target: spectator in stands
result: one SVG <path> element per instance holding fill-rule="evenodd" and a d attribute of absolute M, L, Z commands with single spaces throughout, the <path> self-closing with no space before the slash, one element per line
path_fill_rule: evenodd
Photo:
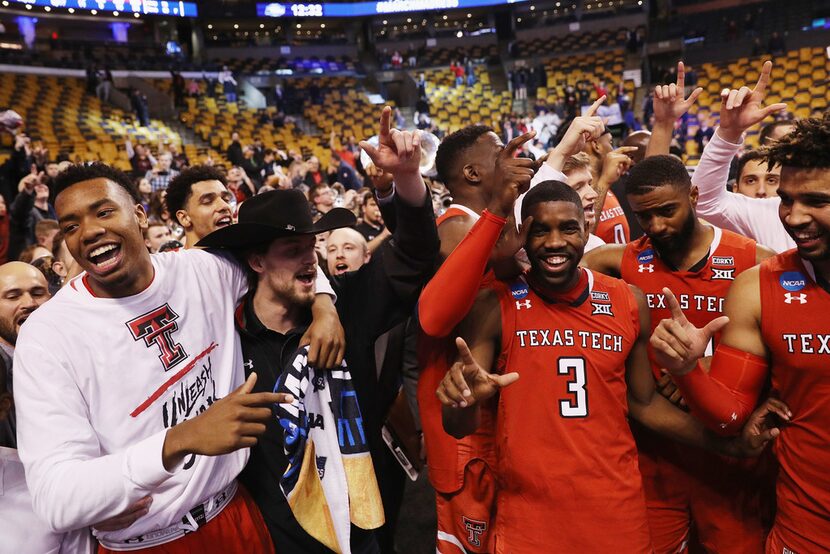
<path fill-rule="evenodd" d="M 395 125 L 395 127 L 402 130 L 406 128 L 406 121 L 404 116 L 398 107 L 395 107 L 393 113 L 393 118 Z"/>
<path fill-rule="evenodd" d="M 201 95 L 201 91 L 199 83 L 196 79 L 188 79 L 186 86 L 186 93 L 188 97 L 193 98 L 197 98 Z"/>
<path fill-rule="evenodd" d="M 309 200 L 312 205 L 314 215 L 324 215 L 330 211 L 335 207 L 336 195 L 335 191 L 326 183 L 322 183 L 311 186 L 308 195 Z"/>
<path fill-rule="evenodd" d="M 193 248 L 203 238 L 217 229 L 231 225 L 233 211 L 230 204 L 233 195 L 228 188 L 226 178 L 218 169 L 202 165 L 197 165 L 185 170 L 171 181 L 166 200 L 168 209 L 175 220 L 185 230 L 186 248 Z"/>
<path fill-rule="evenodd" d="M 254 146 L 248 145 L 243 148 L 243 158 L 242 163 L 238 166 L 243 169 L 248 177 L 254 184 L 256 190 L 261 183 L 261 176 L 260 174 L 261 168 L 256 161 L 256 152 Z"/>
<path fill-rule="evenodd" d="M 425 75 L 422 71 L 418 76 L 418 78 L 416 82 L 417 86 L 418 96 L 420 98 L 427 98 L 426 83 Z"/>
<path fill-rule="evenodd" d="M 218 75 L 218 82 L 223 86 L 223 92 L 228 103 L 237 103 L 237 82 L 234 78 L 232 73 L 227 66 L 223 66 L 222 70 Z"/>
<path fill-rule="evenodd" d="M 149 222 L 147 228 L 143 230 L 145 244 L 150 252 L 151 253 L 157 253 L 161 245 L 173 239 L 171 231 L 167 225 L 161 222 L 155 221 L 157 222 Z"/>
<path fill-rule="evenodd" d="M 768 124 L 763 127 L 759 135 L 759 142 L 760 146 L 767 146 L 792 133 L 795 128 L 795 121 L 789 120 L 779 120 Z"/>
<path fill-rule="evenodd" d="M 766 51 L 763 44 L 761 38 L 756 36 L 753 41 L 753 44 L 751 54 L 754 58 L 762 55 Z"/>
<path fill-rule="evenodd" d="M 694 139 L 698 147 L 698 154 L 701 155 L 705 147 L 711 139 L 714 133 L 714 128 L 710 126 L 710 116 L 703 116 L 699 118 L 700 120 L 700 125 L 694 136 Z"/>
<path fill-rule="evenodd" d="M 131 104 L 138 120 L 140 126 L 145 127 L 149 126 L 150 121 L 148 103 L 146 95 L 137 89 L 132 89 L 130 96 Z"/>
<path fill-rule="evenodd" d="M 358 191 L 363 185 L 362 180 L 354 168 L 350 165 L 341 157 L 339 153 L 333 152 L 332 155 L 332 165 L 335 170 L 333 175 L 334 175 L 337 182 L 341 183 L 348 190 Z"/>
<path fill-rule="evenodd" d="M 382 236 L 384 238 L 390 234 L 386 229 L 382 215 L 374 194 L 371 192 L 366 192 L 361 196 L 362 214 L 362 222 L 355 227 L 355 228 L 365 239 L 370 245 L 370 251 L 374 251 L 379 246 L 380 242 L 376 241 L 376 238 Z"/>
<path fill-rule="evenodd" d="M 36 223 L 34 228 L 35 240 L 35 244 L 45 247 L 51 251 L 54 239 L 59 231 L 59 226 L 57 221 L 53 219 L 42 219 Z"/>
<path fill-rule="evenodd" d="M 50 192 L 48 186 L 42 183 L 42 174 L 31 173 L 19 183 L 19 192 L 10 209 L 10 240 L 9 259 L 17 259 L 23 248 L 30 245 L 36 244 L 35 233 L 35 227 L 39 221 L 46 219 L 58 219 L 54 209 L 48 201 Z"/>
<path fill-rule="evenodd" d="M 227 189 L 232 192 L 237 202 L 241 203 L 256 194 L 256 187 L 242 168 L 234 165 L 228 172 L 227 177 Z"/>
<path fill-rule="evenodd" d="M 407 64 L 410 68 L 414 68 L 417 66 L 417 62 L 416 51 L 414 48 L 410 48 L 407 55 Z"/>
<path fill-rule="evenodd" d="M 463 66 L 455 60 L 451 62 L 450 69 L 453 74 L 455 79 L 455 83 L 456 87 L 463 85 L 464 81 L 464 77 L 465 71 Z"/>
<path fill-rule="evenodd" d="M 283 171 L 283 165 L 276 160 L 276 156 L 277 154 L 275 150 L 268 148 L 264 150 L 263 163 L 260 172 L 260 180 L 263 184 L 267 184 L 273 186 L 272 181 L 273 181 L 272 177 L 279 179 L 285 177 L 285 173 Z"/>
<path fill-rule="evenodd" d="M 227 148 L 226 156 L 232 165 L 237 166 L 241 165 L 244 159 L 242 147 L 240 141 L 240 137 L 238 132 L 233 132 L 231 136 L 231 142 Z"/>
<path fill-rule="evenodd" d="M 159 156 L 157 165 L 144 176 L 150 183 L 153 192 L 166 189 L 171 179 L 180 173 L 172 168 L 173 156 L 168 152 L 164 152 Z"/>
<path fill-rule="evenodd" d="M 172 82 L 171 86 L 175 107 L 184 107 L 184 98 L 186 86 L 185 80 L 181 74 L 177 72 L 171 72 L 172 78 Z"/>
<path fill-rule="evenodd" d="M 393 69 L 400 69 L 403 64 L 403 58 L 399 51 L 395 50 L 391 58 L 391 64 Z"/>
<path fill-rule="evenodd" d="M 472 87 L 476 82 L 473 62 L 471 58 L 467 57 L 464 64 L 467 86 Z"/>
<path fill-rule="evenodd" d="M 783 37 L 779 33 L 778 31 L 774 31 L 771 35 L 768 42 L 767 51 L 770 55 L 782 55 L 786 53 L 786 45 Z"/>
<path fill-rule="evenodd" d="M 340 276 L 351 271 L 355 271 L 371 260 L 371 253 L 368 248 L 368 244 L 364 236 L 353 228 L 345 227 L 331 232 L 327 238 L 326 244 L 327 254 L 326 259 L 328 276 Z"/>
<path fill-rule="evenodd" d="M 110 97 L 113 84 L 113 77 L 110 69 L 106 68 L 99 75 L 98 83 L 96 87 L 96 95 L 98 99 L 105 103 L 108 103 Z"/>
<path fill-rule="evenodd" d="M 125 149 L 132 168 L 132 175 L 135 177 L 143 177 L 157 165 L 157 161 L 146 147 L 140 143 L 133 146 L 130 138 L 125 138 Z"/>
<path fill-rule="evenodd" d="M 355 159 L 357 152 L 352 147 L 353 136 L 351 138 L 350 143 L 341 147 L 338 141 L 334 130 L 332 129 L 329 139 L 329 146 L 333 155 L 337 155 L 339 159 L 353 168 L 357 167 Z"/>
<path fill-rule="evenodd" d="M 770 198 L 776 196 L 780 180 L 781 166 L 769 167 L 765 161 L 762 149 L 745 152 L 739 159 L 735 192 L 753 198 Z"/>
<path fill-rule="evenodd" d="M 53 259 L 52 270 L 60 276 L 62 285 L 81 273 L 82 269 L 67 248 L 63 233 L 59 232 L 54 239 L 52 247 L 52 257 Z"/>
<path fill-rule="evenodd" d="M 191 164 L 187 156 L 183 151 L 179 151 L 178 146 L 173 142 L 168 144 L 167 148 L 172 157 L 172 168 L 180 172 Z"/>
<path fill-rule="evenodd" d="M 307 160 L 307 170 L 304 183 L 310 188 L 325 181 L 325 177 L 321 171 L 319 158 L 312 156 Z"/>

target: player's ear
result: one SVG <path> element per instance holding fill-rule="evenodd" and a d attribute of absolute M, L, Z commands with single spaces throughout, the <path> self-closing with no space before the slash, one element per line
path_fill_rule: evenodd
<path fill-rule="evenodd" d="M 479 183 L 481 180 L 481 176 L 476 166 L 472 164 L 468 164 L 463 167 L 462 170 L 463 175 L 466 180 L 475 183 Z"/>
<path fill-rule="evenodd" d="M 143 205 L 139 204 L 135 204 L 134 209 L 134 213 L 141 229 L 144 231 L 148 228 L 148 219 L 145 211 Z"/>
<path fill-rule="evenodd" d="M 699 196 L 699 190 L 696 185 L 692 185 L 689 192 L 689 199 L 691 204 L 693 208 L 696 208 L 698 202 Z"/>
<path fill-rule="evenodd" d="M 180 224 L 185 230 L 189 230 L 192 225 L 192 221 L 188 213 L 184 210 L 178 210 L 175 215 L 176 218 Z"/>

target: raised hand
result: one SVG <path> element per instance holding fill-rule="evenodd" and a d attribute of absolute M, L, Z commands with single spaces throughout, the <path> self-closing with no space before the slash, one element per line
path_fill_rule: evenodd
<path fill-rule="evenodd" d="M 494 181 L 497 185 L 487 209 L 492 213 L 501 217 L 506 217 L 512 213 L 514 204 L 519 195 L 527 191 L 538 166 L 536 162 L 528 158 L 516 158 L 516 153 L 521 146 L 535 137 L 535 131 L 530 131 L 510 141 L 497 156 L 495 166 L 495 176 Z"/>
<path fill-rule="evenodd" d="M 753 89 L 744 86 L 737 90 L 725 88 L 721 93 L 720 125 L 717 133 L 725 140 L 735 143 L 739 141 L 743 132 L 762 121 L 767 117 L 786 108 L 786 103 L 777 103 L 764 107 L 763 105 L 770 79 L 772 65 L 772 61 L 766 61 L 763 65 L 758 81 Z"/>
<path fill-rule="evenodd" d="M 615 183 L 628 171 L 632 164 L 632 160 L 627 153 L 636 151 L 638 148 L 634 146 L 623 146 L 609 152 L 605 157 L 603 163 L 603 169 L 599 181 L 609 187 Z"/>
<path fill-rule="evenodd" d="M 361 141 L 360 146 L 369 156 L 374 164 L 378 167 L 393 174 L 396 179 L 402 174 L 419 174 L 419 169 L 421 156 L 420 141 L 420 131 L 402 131 L 391 128 L 391 107 L 387 106 L 381 111 L 378 148 L 365 141 Z"/>
<path fill-rule="evenodd" d="M 671 313 L 671 318 L 662 320 L 655 329 L 650 339 L 650 343 L 654 351 L 656 363 L 674 375 L 684 375 L 693 369 L 700 358 L 704 355 L 707 345 L 714 334 L 728 323 L 729 318 L 725 316 L 718 317 L 702 328 L 698 328 L 689 322 L 683 313 L 676 298 L 668 288 L 663 288 L 667 303 Z"/>
<path fill-rule="evenodd" d="M 197 454 L 211 456 L 221 455 L 256 445 L 258 436 L 264 433 L 266 429 L 265 423 L 273 417 L 272 406 L 279 403 L 290 403 L 294 400 L 292 395 L 281 393 L 252 393 L 257 378 L 254 372 L 242 385 L 225 397 L 217 401 L 204 412 L 192 419 L 183 422 L 169 430 L 164 443 L 162 455 L 164 467 L 169 470 L 177 465 L 189 454 Z"/>
<path fill-rule="evenodd" d="M 677 79 L 676 83 L 656 86 L 654 91 L 653 104 L 655 123 L 673 124 L 675 120 L 685 114 L 695 102 L 704 89 L 699 87 L 692 91 L 688 98 L 685 97 L 685 68 L 682 60 L 677 67 Z"/>
<path fill-rule="evenodd" d="M 455 408 L 466 408 L 493 396 L 499 389 L 507 386 L 518 380 L 519 374 L 514 372 L 503 375 L 492 374 L 483 369 L 475 360 L 466 343 L 462 338 L 458 337 L 456 343 L 460 358 L 450 369 L 445 376 L 436 392 L 439 399 L 443 405 Z"/>

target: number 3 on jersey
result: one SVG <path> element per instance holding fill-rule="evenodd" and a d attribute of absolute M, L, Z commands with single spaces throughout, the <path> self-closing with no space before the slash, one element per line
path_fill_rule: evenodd
<path fill-rule="evenodd" d="M 559 375 L 567 375 L 571 377 L 567 382 L 567 391 L 573 395 L 573 400 L 560 400 L 559 405 L 560 415 L 567 418 L 586 417 L 588 414 L 587 392 L 585 388 L 586 384 L 586 372 L 585 359 L 581 357 L 560 357 L 558 361 L 557 371 Z"/>

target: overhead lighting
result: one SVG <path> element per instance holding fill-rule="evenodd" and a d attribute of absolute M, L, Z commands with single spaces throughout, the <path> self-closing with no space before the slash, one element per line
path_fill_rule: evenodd
<path fill-rule="evenodd" d="M 461 38 L 463 37 L 463 33 L 460 29 L 456 34 L 457 38 Z"/>
<path fill-rule="evenodd" d="M 3 0 L 2 5 L 5 7 L 9 6 L 9 2 L 7 0 Z"/>
<path fill-rule="evenodd" d="M 98 11 L 96 9 L 92 9 L 90 13 L 93 15 L 97 15 Z"/>
<path fill-rule="evenodd" d="M 117 17 L 119 16 L 119 12 L 118 11 L 114 11 L 112 12 L 113 16 Z"/>
<path fill-rule="evenodd" d="M 238 24 L 234 24 L 234 29 L 239 29 L 239 25 Z"/>
<path fill-rule="evenodd" d="M 383 25 L 387 25 L 388 21 L 387 23 L 387 20 L 383 20 Z"/>
<path fill-rule="evenodd" d="M 74 8 L 70 8 L 72 7 L 68 8 L 68 11 L 70 14 L 75 12 Z M 3 4 L 4 6 L 8 5 L 8 2 L 5 2 L 4 0 Z"/>
<path fill-rule="evenodd" d="M 51 7 L 50 6 L 46 6 L 45 8 L 44 6 L 44 11 L 49 12 L 51 11 Z"/>
<path fill-rule="evenodd" d="M 443 15 L 443 20 L 447 20 L 448 18 L 448 16 L 447 15 Z"/>
<path fill-rule="evenodd" d="M 29 4 L 26 4 L 25 7 L 27 10 L 31 10 L 32 8 L 33 7 Z"/>
<path fill-rule="evenodd" d="M 300 23 L 297 23 L 296 26 L 297 29 L 301 29 L 301 27 L 302 27 Z"/>
<path fill-rule="evenodd" d="M 134 12 L 133 14 L 134 18 L 139 18 L 140 16 L 141 15 L 137 12 Z"/>
<path fill-rule="evenodd" d="M 325 29 L 326 28 L 326 24 L 325 23 L 321 23 L 321 29 Z"/>
<path fill-rule="evenodd" d="M 411 21 L 411 18 L 407 18 L 407 23 L 411 23 L 412 19 Z"/>
<path fill-rule="evenodd" d="M 259 26 L 260 29 L 264 29 L 265 26 L 262 22 Z"/>
<path fill-rule="evenodd" d="M 212 24 L 208 24 L 207 28 L 210 30 L 213 29 L 213 25 Z"/>
<path fill-rule="evenodd" d="M 471 13 L 467 13 L 467 18 L 471 18 L 472 16 L 472 14 Z"/>

